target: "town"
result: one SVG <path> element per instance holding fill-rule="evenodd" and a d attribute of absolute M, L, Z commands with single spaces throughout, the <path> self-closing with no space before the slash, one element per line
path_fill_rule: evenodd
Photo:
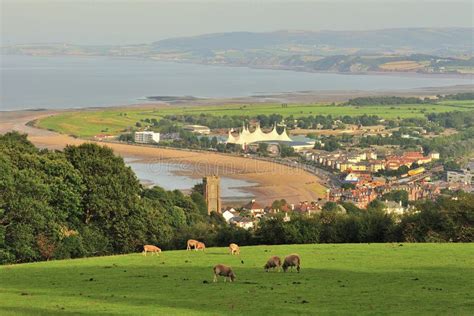
<path fill-rule="evenodd" d="M 448 147 L 435 144 L 438 139 L 453 139 L 467 133 L 465 129 L 472 124 L 472 112 L 453 112 L 438 115 L 426 114 L 424 119 L 385 119 L 375 116 L 338 117 L 328 116 L 283 117 L 277 114 L 246 117 L 240 127 L 236 126 L 239 117 L 224 118 L 209 115 L 197 117 L 191 116 L 165 116 L 162 120 L 144 119 L 137 123 L 133 131 L 118 136 L 96 135 L 94 139 L 102 141 L 122 141 L 149 146 L 159 146 L 206 151 L 215 151 L 254 159 L 271 161 L 292 168 L 300 168 L 319 177 L 326 188 L 326 193 L 315 200 L 291 200 L 264 205 L 256 198 L 249 202 L 223 201 L 208 210 L 221 213 L 228 222 L 247 229 L 253 227 L 262 217 L 273 217 L 282 212 L 285 221 L 291 220 L 291 213 L 310 215 L 321 211 L 327 202 L 339 204 L 339 211 L 344 212 L 343 204 L 350 203 L 360 209 L 366 209 L 375 199 L 383 202 L 387 213 L 402 214 L 413 209 L 413 202 L 421 200 L 434 200 L 444 192 L 455 191 L 473 192 L 474 161 L 462 159 L 462 154 L 452 155 Z M 427 104 L 445 99 L 471 98 L 470 94 L 415 99 L 411 98 L 395 98 L 395 102 L 421 102 Z M 393 98 L 362 98 L 350 100 L 348 104 L 354 104 L 387 101 L 394 102 Z M 210 122 L 210 126 L 196 124 Z M 282 104 L 281 108 L 287 108 L 288 104 Z"/>

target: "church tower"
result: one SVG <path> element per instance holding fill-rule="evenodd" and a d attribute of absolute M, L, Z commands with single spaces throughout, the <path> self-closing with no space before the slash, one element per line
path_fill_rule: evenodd
<path fill-rule="evenodd" d="M 203 185 L 204 197 L 207 205 L 209 215 L 212 211 L 218 212 L 216 213 L 221 213 L 220 187 L 220 180 L 219 176 L 207 176 L 203 178 Z"/>

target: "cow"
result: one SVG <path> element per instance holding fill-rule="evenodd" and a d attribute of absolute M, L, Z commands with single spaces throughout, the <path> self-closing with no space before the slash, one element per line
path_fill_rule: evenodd
<path fill-rule="evenodd" d="M 147 252 L 151 252 L 153 256 L 154 253 L 155 254 L 159 255 L 160 252 L 161 254 L 161 250 L 160 248 L 153 245 L 144 245 L 143 250 L 143 255 L 147 256 Z"/>
<path fill-rule="evenodd" d="M 198 243 L 195 248 L 196 252 L 198 250 L 200 250 L 204 251 L 205 247 L 205 244 L 202 242 L 198 242 Z"/>
<path fill-rule="evenodd" d="M 284 272 L 286 272 L 289 267 L 296 267 L 296 268 L 299 274 L 300 270 L 300 256 L 297 254 L 292 254 L 285 257 L 282 267 Z"/>
<path fill-rule="evenodd" d="M 217 282 L 217 277 L 219 276 L 223 276 L 224 278 L 224 282 L 228 281 L 227 280 L 228 277 L 230 281 L 231 282 L 235 281 L 236 277 L 235 273 L 233 272 L 232 268 L 222 264 L 217 264 L 219 265 L 214 266 L 213 270 L 214 274 L 214 278 L 213 282 Z"/>
<path fill-rule="evenodd" d="M 191 250 L 192 248 L 196 249 L 197 245 L 198 245 L 199 241 L 193 239 L 189 239 L 187 242 L 187 250 Z"/>
<path fill-rule="evenodd" d="M 240 255 L 240 247 L 236 244 L 235 243 L 231 243 L 229 246 L 229 250 L 231 255 L 238 254 L 236 255 Z"/>
<path fill-rule="evenodd" d="M 280 271 L 281 265 L 281 261 L 280 257 L 276 256 L 271 256 L 267 262 L 264 267 L 264 268 L 267 273 L 270 269 L 275 269 L 278 271 Z"/>

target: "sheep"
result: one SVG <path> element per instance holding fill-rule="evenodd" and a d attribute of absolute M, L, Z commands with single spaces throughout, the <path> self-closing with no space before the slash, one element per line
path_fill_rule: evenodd
<path fill-rule="evenodd" d="M 235 243 L 231 243 L 229 246 L 229 250 L 231 255 L 238 254 L 236 255 L 240 255 L 240 247 L 236 244 Z"/>
<path fill-rule="evenodd" d="M 276 268 L 277 271 L 280 271 L 281 265 L 281 261 L 280 257 L 276 256 L 272 256 L 267 262 L 264 267 L 265 271 L 267 272 L 270 270 L 268 269 L 272 269 Z"/>
<path fill-rule="evenodd" d="M 231 267 L 221 264 L 217 264 L 219 265 L 214 266 L 213 270 L 214 274 L 214 278 L 213 282 L 217 282 L 217 277 L 219 276 L 223 276 L 224 278 L 224 282 L 228 281 L 227 280 L 228 277 L 230 281 L 231 282 L 235 281 L 236 277 L 236 276 Z"/>
<path fill-rule="evenodd" d="M 202 242 L 198 242 L 198 243 L 195 248 L 196 252 L 198 250 L 200 250 L 204 251 L 205 247 L 205 244 Z"/>
<path fill-rule="evenodd" d="M 152 255 L 155 254 L 159 255 L 160 252 L 161 254 L 161 250 L 160 248 L 153 245 L 144 245 L 143 249 L 144 249 L 142 253 L 146 256 L 148 251 L 152 253 Z"/>
<path fill-rule="evenodd" d="M 299 274 L 300 270 L 300 256 L 297 254 L 292 254 L 285 257 L 282 267 L 284 272 L 286 272 L 289 267 L 295 267 L 295 265 L 298 272 Z"/>
<path fill-rule="evenodd" d="M 196 249 L 196 247 L 199 242 L 199 241 L 193 239 L 189 239 L 187 242 L 187 250 L 191 250 L 192 248 Z"/>

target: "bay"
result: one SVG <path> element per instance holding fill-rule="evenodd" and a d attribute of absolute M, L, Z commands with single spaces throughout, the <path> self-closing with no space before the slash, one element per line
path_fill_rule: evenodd
<path fill-rule="evenodd" d="M 258 94 L 282 93 L 301 91 L 344 90 L 395 90 L 473 84 L 472 78 L 466 77 L 409 75 L 347 75 L 324 73 L 312 73 L 278 70 L 254 69 L 242 67 L 227 67 L 155 61 L 144 59 L 101 57 L 69 57 L 59 56 L 49 57 L 14 55 L 2 55 L 0 63 L 1 80 L 0 85 L 0 110 L 17 110 L 39 108 L 55 109 L 121 105 L 141 103 L 148 96 L 189 96 L 211 98 L 243 97 Z"/>

